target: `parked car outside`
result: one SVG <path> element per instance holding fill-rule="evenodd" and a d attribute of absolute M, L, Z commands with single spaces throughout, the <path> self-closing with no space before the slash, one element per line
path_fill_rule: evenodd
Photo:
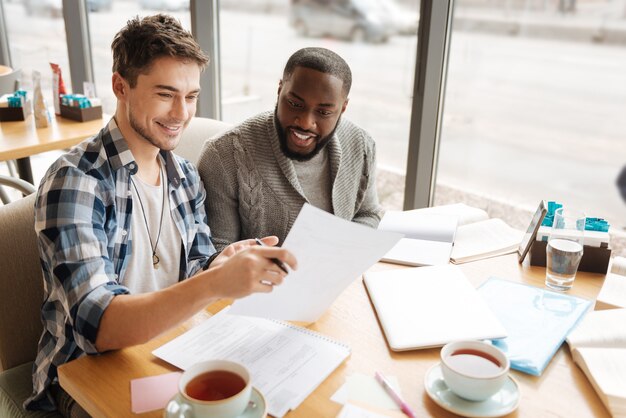
<path fill-rule="evenodd" d="M 188 9 L 189 7 L 190 0 L 140 0 L 139 3 L 141 8 L 144 9 L 156 10 L 165 11 L 178 11 Z"/>
<path fill-rule="evenodd" d="M 55 17 L 62 17 L 62 0 L 24 0 L 23 4 L 25 8 L 27 15 L 43 15 Z"/>
<path fill-rule="evenodd" d="M 27 15 L 41 15 L 55 17 L 62 17 L 62 0 L 24 0 L 23 2 Z M 106 11 L 111 10 L 113 0 L 86 0 L 87 9 L 91 12 Z"/>
<path fill-rule="evenodd" d="M 301 36 L 329 36 L 351 40 L 357 42 L 385 42 L 396 32 L 390 12 L 377 0 L 291 0 L 291 4 L 289 16 L 289 23 L 297 32 Z"/>
<path fill-rule="evenodd" d="M 419 14 L 415 12 L 399 6 L 394 0 L 379 0 L 382 6 L 386 8 L 391 17 L 392 22 L 397 34 L 402 35 L 413 35 L 417 34 L 419 19 Z"/>

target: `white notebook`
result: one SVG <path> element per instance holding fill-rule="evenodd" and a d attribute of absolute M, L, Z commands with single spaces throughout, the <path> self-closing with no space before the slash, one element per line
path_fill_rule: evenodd
<path fill-rule="evenodd" d="M 154 355 L 184 370 L 198 362 L 211 359 L 226 359 L 242 363 L 250 370 L 253 384 L 264 396 L 268 403 L 268 413 L 275 417 L 283 417 L 289 410 L 294 409 L 330 375 L 350 354 L 350 348 L 346 345 L 316 332 L 280 321 L 256 317 L 250 317 L 228 314 L 228 309 L 224 309 L 209 319 L 153 351 Z"/>
<path fill-rule="evenodd" d="M 507 337 L 506 331 L 477 291 L 463 274 L 459 267 L 452 265 L 433 266 L 366 273 L 364 281 L 391 350 L 401 351 L 441 346 L 451 341 L 463 339 L 491 339 Z"/>

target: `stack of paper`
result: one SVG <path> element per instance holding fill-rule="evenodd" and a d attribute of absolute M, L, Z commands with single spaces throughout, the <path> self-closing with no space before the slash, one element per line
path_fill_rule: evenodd
<path fill-rule="evenodd" d="M 584 372 L 606 407 L 613 416 L 626 416 L 626 326 L 626 309 L 612 309 L 608 310 L 590 312 L 573 332 L 568 336 L 567 340 L 574 360 Z"/>

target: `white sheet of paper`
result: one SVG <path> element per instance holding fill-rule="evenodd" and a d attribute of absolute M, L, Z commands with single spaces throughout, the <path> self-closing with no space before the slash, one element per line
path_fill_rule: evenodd
<path fill-rule="evenodd" d="M 402 238 L 401 234 L 381 231 L 339 218 L 305 203 L 283 245 L 294 254 L 298 262 L 298 269 L 288 275 L 282 285 L 278 286 L 270 293 L 257 293 L 235 301 L 229 313 L 285 320 L 314 322 L 321 316 L 345 288 L 376 262 Z"/>
<path fill-rule="evenodd" d="M 342 405 L 351 402 L 356 402 L 365 404 L 382 409 L 399 410 L 399 407 L 376 379 L 372 376 L 365 375 L 360 373 L 355 373 L 349 376 L 343 386 L 334 393 L 331 400 Z M 395 376 L 386 376 L 387 380 L 396 391 L 401 394 L 398 381 Z"/>

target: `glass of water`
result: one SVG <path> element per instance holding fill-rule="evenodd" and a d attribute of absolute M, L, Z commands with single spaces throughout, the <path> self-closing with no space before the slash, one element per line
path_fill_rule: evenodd
<path fill-rule="evenodd" d="M 586 218 L 584 213 L 579 211 L 560 208 L 555 211 L 554 221 L 549 238 L 546 251 L 546 286 L 554 290 L 563 291 L 567 291 L 572 287 L 579 264 L 583 254 L 585 222 Z"/>

